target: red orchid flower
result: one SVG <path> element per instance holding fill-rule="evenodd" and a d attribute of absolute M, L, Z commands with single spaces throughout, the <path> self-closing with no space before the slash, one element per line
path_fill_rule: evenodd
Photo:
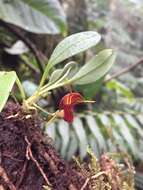
<path fill-rule="evenodd" d="M 64 96 L 61 100 L 59 105 L 59 109 L 62 110 L 63 110 L 64 114 L 63 118 L 65 118 L 63 119 L 69 123 L 71 123 L 73 120 L 73 109 L 75 105 L 85 102 L 94 102 L 92 101 L 85 101 L 83 97 L 83 96 L 80 95 L 80 93 L 72 92 L 74 93 L 69 93 Z"/>

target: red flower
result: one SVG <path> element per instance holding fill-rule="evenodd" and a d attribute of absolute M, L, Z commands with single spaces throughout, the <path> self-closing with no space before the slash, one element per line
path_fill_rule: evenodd
<path fill-rule="evenodd" d="M 84 99 L 79 93 L 75 93 L 76 92 L 72 93 L 69 93 L 64 96 L 61 100 L 59 105 L 59 109 L 64 111 L 64 120 L 70 123 L 73 121 L 73 109 L 76 104 L 79 104 L 85 102 L 94 102 L 92 101 L 84 101 Z"/>
<path fill-rule="evenodd" d="M 82 96 L 78 93 L 69 93 L 65 95 L 61 100 L 59 106 L 60 110 L 64 110 L 64 120 L 70 123 L 73 121 L 73 109 L 75 105 L 83 102 L 84 100 Z"/>

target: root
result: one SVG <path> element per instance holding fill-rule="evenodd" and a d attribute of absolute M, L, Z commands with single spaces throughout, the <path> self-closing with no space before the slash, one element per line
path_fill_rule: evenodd
<path fill-rule="evenodd" d="M 83 185 L 80 190 L 85 190 L 85 189 L 87 185 L 90 180 L 90 178 L 87 178 L 84 184 Z"/>
<path fill-rule="evenodd" d="M 23 160 L 21 160 L 14 158 L 10 155 L 5 153 L 3 153 L 3 156 L 9 158 L 14 161 L 19 162 L 23 162 Z"/>
<path fill-rule="evenodd" d="M 5 190 L 3 186 L 1 184 L 0 186 L 0 190 Z"/>
<path fill-rule="evenodd" d="M 25 141 L 27 142 L 28 146 L 27 145 L 26 156 L 29 161 L 30 159 L 34 162 L 41 174 L 45 180 L 47 184 L 47 185 L 51 187 L 51 185 L 45 173 L 38 162 L 34 157 L 31 150 L 31 144 L 28 139 L 29 138 L 25 137 Z"/>
<path fill-rule="evenodd" d="M 54 162 L 46 152 L 45 152 L 43 156 L 48 163 L 50 167 L 54 174 L 57 174 L 58 172 L 58 171 L 57 167 L 56 167 Z"/>
<path fill-rule="evenodd" d="M 77 188 L 72 184 L 69 185 L 69 190 L 77 190 Z"/>
<path fill-rule="evenodd" d="M 88 177 L 80 190 L 85 190 L 87 186 L 91 179 L 95 179 L 101 176 L 101 175 L 105 175 L 107 174 L 103 171 L 100 172 L 95 175 L 94 175 L 89 178 Z"/>
<path fill-rule="evenodd" d="M 17 183 L 16 186 L 18 190 L 20 186 L 21 185 L 23 180 L 25 176 L 26 170 L 28 164 L 28 160 L 25 161 L 21 174 L 22 173 L 20 177 L 20 179 Z"/>
<path fill-rule="evenodd" d="M 16 187 L 15 186 L 10 180 L 6 173 L 6 172 L 2 166 L 0 166 L 0 176 L 4 181 L 9 188 L 11 190 L 16 190 Z M 2 187 L 1 190 L 3 187 L 2 185 Z"/>

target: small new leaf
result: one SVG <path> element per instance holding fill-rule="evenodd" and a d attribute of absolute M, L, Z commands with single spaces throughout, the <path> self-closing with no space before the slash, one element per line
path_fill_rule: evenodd
<path fill-rule="evenodd" d="M 76 62 L 70 61 L 72 62 L 67 63 L 64 67 L 63 69 L 57 69 L 54 71 L 53 72 L 51 75 L 50 80 L 49 78 L 49 83 L 47 84 L 52 84 L 56 82 L 62 77 L 69 71 L 69 73 L 65 77 L 69 78 L 74 75 L 76 68 L 76 64 L 77 66 Z"/>

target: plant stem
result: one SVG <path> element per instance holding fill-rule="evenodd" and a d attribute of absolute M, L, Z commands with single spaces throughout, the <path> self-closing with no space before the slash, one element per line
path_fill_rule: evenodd
<path fill-rule="evenodd" d="M 42 78 L 40 82 L 39 88 L 40 88 L 44 85 L 45 81 L 48 77 L 48 76 L 51 66 L 50 62 L 48 62 L 48 63 L 43 74 Z"/>
<path fill-rule="evenodd" d="M 22 85 L 18 77 L 17 76 L 16 81 L 17 85 L 20 91 L 22 99 L 25 100 L 26 98 L 24 90 Z"/>
<path fill-rule="evenodd" d="M 52 123 L 57 117 L 57 112 L 55 112 L 53 116 L 50 120 L 48 120 L 46 124 L 48 125 Z"/>
<path fill-rule="evenodd" d="M 65 85 L 69 84 L 72 82 L 69 80 L 66 81 L 62 83 L 56 84 L 54 84 L 44 89 L 42 89 L 39 91 L 39 95 L 42 95 L 46 93 L 51 90 L 55 89 L 59 87 L 61 87 Z"/>
<path fill-rule="evenodd" d="M 71 69 L 70 67 L 65 74 L 58 80 L 54 83 L 54 85 L 56 85 L 60 83 L 61 81 L 62 83 L 62 79 L 63 81 L 66 77 L 66 75 L 67 77 Z M 46 86 L 45 84 L 42 88 L 41 86 L 41 90 L 43 90 L 47 88 L 51 85 L 53 84 L 48 84 Z"/>
<path fill-rule="evenodd" d="M 44 113 L 47 113 L 45 114 L 49 115 L 53 116 L 54 114 L 47 111 L 41 107 L 34 103 L 33 106 L 34 104 L 34 108 L 35 107 Z"/>

